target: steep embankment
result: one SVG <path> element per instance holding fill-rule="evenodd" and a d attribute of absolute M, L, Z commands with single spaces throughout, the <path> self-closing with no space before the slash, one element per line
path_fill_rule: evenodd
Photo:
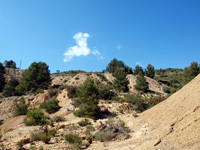
<path fill-rule="evenodd" d="M 132 138 L 128 140 L 120 142 L 113 142 L 106 144 L 97 143 L 92 145 L 90 149 L 94 149 L 130 150 L 130 149 L 137 150 L 145 150 L 164 149 L 162 150 L 171 149 L 169 150 L 183 149 L 185 150 L 192 149 L 196 150 L 200 148 L 200 141 L 199 143 L 200 135 L 199 133 L 200 129 L 200 74 L 196 78 L 189 83 L 176 93 L 163 102 L 148 110 L 143 113 L 136 119 L 131 120 L 128 117 L 127 125 L 132 128 L 133 133 L 131 134 Z"/>

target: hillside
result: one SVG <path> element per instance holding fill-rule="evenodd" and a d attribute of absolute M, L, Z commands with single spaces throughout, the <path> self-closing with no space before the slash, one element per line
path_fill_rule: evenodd
<path fill-rule="evenodd" d="M 152 108 L 146 111 L 140 115 L 137 119 L 131 120 L 127 117 L 127 122 L 134 131 L 132 134 L 132 138 L 128 140 L 121 142 L 115 142 L 107 144 L 105 148 L 104 145 L 94 145 L 90 149 L 106 149 L 125 150 L 132 149 L 136 150 L 147 149 L 164 149 L 162 150 L 169 149 L 186 149 L 184 150 L 192 149 L 196 150 L 200 148 L 199 138 L 200 138 L 199 132 L 200 128 L 200 74 L 197 77 L 185 86 L 179 91 L 164 101 Z"/>
<path fill-rule="evenodd" d="M 64 135 L 73 132 L 80 135 L 83 141 L 82 149 L 97 150 L 134 150 L 175 149 L 192 149 L 197 150 L 200 146 L 199 140 L 200 120 L 200 74 L 197 77 L 177 92 L 164 101 L 158 104 L 152 108 L 140 114 L 136 114 L 133 108 L 133 105 L 126 103 L 121 103 L 114 101 L 108 101 L 100 100 L 99 107 L 103 110 L 107 110 L 111 113 L 106 117 L 102 118 L 95 121 L 91 119 L 89 120 L 94 128 L 93 135 L 111 126 L 117 129 L 117 132 L 114 139 L 108 142 L 102 142 L 95 140 L 90 143 L 86 140 L 87 136 L 85 134 L 86 128 L 79 125 L 77 123 L 84 119 L 73 115 L 73 111 L 77 109 L 73 106 L 73 99 L 69 98 L 67 90 L 65 88 L 57 94 L 56 99 L 58 99 L 60 108 L 56 113 L 51 114 L 45 113 L 52 119 L 57 116 L 61 116 L 65 118 L 60 122 L 53 122 L 53 125 L 48 125 L 48 128 L 57 132 L 55 136 L 46 144 L 41 141 L 31 141 L 32 135 L 34 133 L 45 130 L 45 126 L 25 126 L 23 122 L 25 116 L 20 116 L 12 118 L 12 110 L 14 106 L 14 102 L 19 101 L 20 97 L 13 97 L 2 99 L 0 104 L 1 112 L 1 122 L 3 123 L 0 127 L 3 136 L 0 142 L 3 148 L 19 149 L 19 141 L 23 141 L 23 147 L 27 149 L 33 147 L 38 150 L 41 146 L 44 150 L 51 149 L 56 149 L 58 150 L 70 147 L 69 143 L 64 140 Z M 53 78 L 52 85 L 66 84 L 79 85 L 84 82 L 88 75 L 84 73 L 81 73 L 73 76 L 59 76 Z M 29 108 L 39 107 L 39 105 L 45 101 L 48 101 L 48 92 L 44 90 L 44 93 L 30 96 L 28 95 L 24 97 Z M 90 74 L 91 78 L 100 80 L 104 79 L 105 84 L 112 82 L 114 78 L 109 74 L 104 74 L 105 79 L 95 74 Z M 150 89 L 155 92 L 159 92 L 160 85 L 154 80 L 146 78 L 150 85 Z M 135 80 L 135 76 L 129 74 L 128 78 L 130 82 L 129 88 L 134 87 Z M 120 126 L 113 123 L 120 123 L 124 126 Z M 121 109 L 124 112 L 120 112 Z"/>

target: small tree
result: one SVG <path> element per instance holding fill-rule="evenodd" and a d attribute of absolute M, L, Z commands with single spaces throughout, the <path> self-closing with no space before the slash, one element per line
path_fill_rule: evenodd
<path fill-rule="evenodd" d="M 135 90 L 137 90 L 139 92 L 143 93 L 147 92 L 148 88 L 149 90 L 148 82 L 146 82 L 146 80 L 142 73 L 143 72 L 139 72 L 138 76 L 136 77 L 136 81 Z"/>
<path fill-rule="evenodd" d="M 5 73 L 5 69 L 2 63 L 0 63 L 0 91 L 1 93 L 5 85 L 5 79 L 4 75 Z"/>
<path fill-rule="evenodd" d="M 106 71 L 108 71 L 110 73 L 114 73 L 115 72 L 117 68 L 124 68 L 125 67 L 124 62 L 120 61 L 118 61 L 115 57 L 108 65 L 106 69 Z"/>
<path fill-rule="evenodd" d="M 3 94 L 5 97 L 14 96 L 16 93 L 15 88 L 19 83 L 17 80 L 13 79 L 12 79 L 8 81 L 3 90 Z"/>
<path fill-rule="evenodd" d="M 13 60 L 7 61 L 8 60 L 4 61 L 4 64 L 6 68 L 12 68 L 16 69 L 16 64 Z"/>
<path fill-rule="evenodd" d="M 193 79 L 195 77 L 199 74 L 199 67 L 197 62 L 192 62 L 189 69 L 191 78 Z"/>
<path fill-rule="evenodd" d="M 148 64 L 147 68 L 145 70 L 145 75 L 151 78 L 154 78 L 155 72 L 154 66 L 153 66 L 150 64 Z"/>
<path fill-rule="evenodd" d="M 27 106 L 25 103 L 24 97 L 21 98 L 19 103 L 15 103 L 15 106 L 13 110 L 13 115 L 15 116 L 26 115 L 27 111 L 28 111 Z"/>
<path fill-rule="evenodd" d="M 78 98 L 76 99 L 75 100 L 76 105 L 79 107 L 79 110 L 75 111 L 74 113 L 76 116 L 83 117 L 97 118 L 99 114 L 100 110 L 98 106 L 99 100 L 99 93 L 97 88 L 93 80 L 89 78 L 82 84 L 84 85 L 79 86 L 79 87 L 77 91 Z"/>
<path fill-rule="evenodd" d="M 191 67 L 185 67 L 184 72 L 184 77 L 185 83 L 187 83 L 197 76 L 199 73 L 200 69 L 197 62 L 192 62 L 190 66 Z"/>
<path fill-rule="evenodd" d="M 136 65 L 136 66 L 133 73 L 134 75 L 138 75 L 140 71 L 143 75 L 144 73 L 142 67 L 138 65 Z"/>
<path fill-rule="evenodd" d="M 125 65 L 123 61 L 120 61 L 115 58 L 108 64 L 107 68 L 106 66 L 106 71 L 108 71 L 110 73 L 114 74 L 115 71 L 120 68 L 122 69 L 122 67 L 127 74 L 132 74 L 133 73 L 132 68 L 126 65 Z"/>
<path fill-rule="evenodd" d="M 123 70 L 125 69 L 117 69 L 114 74 L 115 79 L 113 83 L 113 85 L 114 89 L 120 92 L 122 91 L 123 92 L 127 92 L 129 90 L 128 86 L 129 82 L 127 78 L 126 77 L 127 75 L 125 71 Z"/>
<path fill-rule="evenodd" d="M 22 75 L 22 79 L 20 81 L 20 85 L 18 85 L 22 87 L 18 88 L 17 86 L 17 88 L 19 91 L 23 89 L 26 91 L 36 92 L 38 88 L 39 89 L 44 89 L 48 88 L 49 85 L 51 81 L 50 76 L 50 72 L 48 68 L 49 68 L 46 63 L 42 62 L 33 62 L 28 69 L 23 72 Z"/>

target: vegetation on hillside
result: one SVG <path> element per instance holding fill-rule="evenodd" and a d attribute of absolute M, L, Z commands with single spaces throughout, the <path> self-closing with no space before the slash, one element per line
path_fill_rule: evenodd
<path fill-rule="evenodd" d="M 5 60 L 4 62 L 4 66 L 7 68 L 11 68 L 16 69 L 17 67 L 16 68 L 16 63 L 12 60 L 9 61 Z"/>
<path fill-rule="evenodd" d="M 4 75 L 5 73 L 5 69 L 2 63 L 0 63 L 0 91 L 1 93 L 5 85 L 5 79 Z"/>
<path fill-rule="evenodd" d="M 17 93 L 20 95 L 26 93 L 24 92 L 29 92 L 33 93 L 37 91 L 38 90 L 43 89 L 47 89 L 49 86 L 51 82 L 50 75 L 49 67 L 46 63 L 42 62 L 33 62 L 27 70 L 26 70 L 22 73 L 22 77 L 20 81 L 20 83 L 16 88 Z"/>
<path fill-rule="evenodd" d="M 95 84 L 95 82 L 91 79 L 89 78 L 78 88 L 77 93 L 78 97 L 75 100 L 76 106 L 80 107 L 79 108 L 78 110 L 74 112 L 75 115 L 81 117 L 97 118 L 99 114 L 100 110 L 98 106 L 100 96 L 98 90 L 98 89 Z"/>

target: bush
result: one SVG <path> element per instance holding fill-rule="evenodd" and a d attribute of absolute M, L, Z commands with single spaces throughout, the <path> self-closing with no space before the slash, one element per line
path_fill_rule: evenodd
<path fill-rule="evenodd" d="M 45 127 L 44 131 L 41 131 L 41 130 L 31 133 L 31 141 L 43 141 L 44 143 L 48 143 L 50 141 L 51 137 L 55 136 L 55 135 L 57 131 L 55 129 L 49 130 L 46 125 L 46 129 Z"/>
<path fill-rule="evenodd" d="M 45 133 L 41 135 L 41 140 L 45 143 L 47 144 L 50 140 L 52 136 L 49 135 Z"/>
<path fill-rule="evenodd" d="M 70 133 L 71 134 L 66 134 L 65 136 L 65 140 L 69 142 L 71 144 L 76 148 L 77 148 L 81 147 L 82 143 L 82 139 L 83 138 L 79 137 L 79 135 Z"/>
<path fill-rule="evenodd" d="M 41 136 L 43 133 L 44 132 L 40 130 L 38 131 L 32 132 L 31 135 L 31 141 L 40 141 L 41 140 Z"/>
<path fill-rule="evenodd" d="M 151 107 L 165 100 L 167 97 L 162 96 L 158 96 L 156 97 L 150 98 L 147 103 L 148 103 L 149 107 Z"/>
<path fill-rule="evenodd" d="M 77 97 L 77 92 L 76 94 L 77 87 L 68 87 L 67 89 L 68 93 L 69 94 L 67 94 L 69 98 L 73 98 Z"/>
<path fill-rule="evenodd" d="M 65 120 L 63 116 L 55 116 L 51 119 L 55 122 L 60 122 Z"/>
<path fill-rule="evenodd" d="M 47 119 L 48 117 L 44 115 L 42 111 L 40 110 L 42 109 L 31 109 L 33 110 L 29 110 L 27 114 L 26 113 L 27 119 L 24 120 L 25 125 L 30 126 L 42 125 L 47 124 Z"/>
<path fill-rule="evenodd" d="M 114 132 L 114 130 L 109 130 L 105 131 L 107 130 L 103 130 L 95 134 L 95 140 L 103 142 L 112 140 L 116 135 Z"/>
<path fill-rule="evenodd" d="M 15 106 L 13 110 L 13 115 L 15 116 L 26 115 L 28 111 L 27 106 L 26 104 L 25 106 L 25 102 L 24 97 L 21 97 L 20 102 L 19 103 L 15 103 Z"/>
<path fill-rule="evenodd" d="M 128 133 L 129 132 L 131 131 L 126 127 L 125 128 L 125 123 L 123 121 L 119 120 L 116 122 L 112 119 L 108 119 L 108 120 L 105 127 L 100 131 L 98 132 L 94 135 L 95 139 L 95 140 L 103 142 L 108 141 L 112 141 L 110 140 L 116 139 L 121 140 L 121 137 L 126 138 L 130 137 Z"/>
<path fill-rule="evenodd" d="M 163 90 L 164 92 L 170 94 L 171 92 L 169 87 L 165 86 L 164 85 Z"/>
<path fill-rule="evenodd" d="M 41 104 L 40 107 L 44 109 L 45 109 L 46 112 L 50 113 L 50 114 L 55 112 L 59 110 L 60 108 L 58 104 L 59 103 L 58 100 L 52 99 L 48 101 Z"/>
<path fill-rule="evenodd" d="M 85 119 L 83 120 L 79 122 L 78 121 L 79 126 L 84 127 L 82 126 L 90 125 L 92 123 L 88 121 L 90 120 L 86 119 Z"/>
<path fill-rule="evenodd" d="M 57 95 L 58 91 L 58 89 L 54 88 L 49 88 L 48 93 L 49 98 L 51 98 Z"/>
<path fill-rule="evenodd" d="M 91 136 L 91 132 L 96 130 L 94 128 L 92 125 L 87 125 L 86 128 L 85 134 Z"/>
<path fill-rule="evenodd" d="M 124 98 L 125 99 L 120 99 L 124 102 L 131 103 L 134 105 L 135 105 L 135 110 L 141 111 L 141 112 L 145 110 L 146 108 L 146 106 L 144 98 L 142 98 L 142 97 L 138 95 L 132 95 L 134 94 L 130 95 Z"/>

